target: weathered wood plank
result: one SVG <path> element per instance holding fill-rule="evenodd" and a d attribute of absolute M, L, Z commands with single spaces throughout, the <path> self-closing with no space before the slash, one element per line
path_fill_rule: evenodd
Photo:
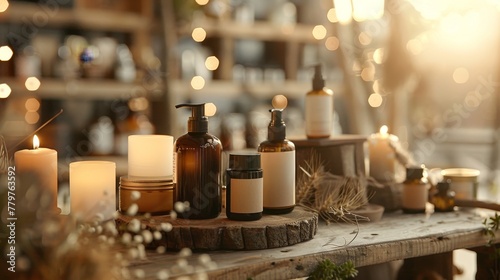
<path fill-rule="evenodd" d="M 218 267 L 207 271 L 209 279 L 288 279 L 307 276 L 322 259 L 329 259 L 336 263 L 341 263 L 350 260 L 358 267 L 414 257 L 449 252 L 456 249 L 477 247 L 486 245 L 488 239 L 482 234 L 483 224 L 483 217 L 474 212 L 437 213 L 430 215 L 406 215 L 399 212 L 385 214 L 381 221 L 373 223 L 363 223 L 359 225 L 359 232 L 356 237 L 357 226 L 349 224 L 335 223 L 328 225 L 321 223 L 317 228 L 317 235 L 309 241 L 286 247 L 254 251 L 236 251 L 228 252 L 216 251 L 210 253 L 212 260 L 216 262 Z M 158 270 L 167 268 L 175 263 L 176 255 L 171 253 L 161 254 L 149 253 L 149 262 L 134 265 L 135 268 L 142 268 L 146 273 L 146 278 L 154 279 Z M 198 254 L 194 254 L 188 261 L 193 263 L 197 261 Z M 300 232 L 304 229 L 310 228 L 301 223 Z M 500 242 L 500 234 L 496 235 L 495 243 Z"/>

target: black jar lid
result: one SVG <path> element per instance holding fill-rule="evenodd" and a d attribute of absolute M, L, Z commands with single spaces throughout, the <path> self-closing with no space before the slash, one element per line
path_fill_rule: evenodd
<path fill-rule="evenodd" d="M 257 170 L 261 169 L 261 165 L 260 154 L 256 153 L 249 153 L 245 154 L 230 154 L 229 157 L 229 169 L 238 170 Z"/>
<path fill-rule="evenodd" d="M 424 169 L 420 167 L 407 167 L 406 170 L 406 179 L 408 180 L 412 180 L 421 179 L 423 176 Z"/>

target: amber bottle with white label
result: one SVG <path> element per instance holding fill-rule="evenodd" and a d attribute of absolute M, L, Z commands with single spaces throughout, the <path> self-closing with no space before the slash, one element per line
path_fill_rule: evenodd
<path fill-rule="evenodd" d="M 290 141 L 286 139 L 286 127 L 282 117 L 283 109 L 271 109 L 271 120 L 268 129 L 268 139 L 259 145 L 258 150 L 261 155 L 261 166 L 264 174 L 263 179 L 263 209 L 265 214 L 284 214 L 293 211 L 295 204 L 295 145 Z"/>
<path fill-rule="evenodd" d="M 426 213 L 426 204 L 428 200 L 428 191 L 430 186 L 423 174 L 424 169 L 419 167 L 408 167 L 406 170 L 406 180 L 402 184 L 402 208 L 403 212 L 411 214 L 416 213 Z"/>
<path fill-rule="evenodd" d="M 307 138 L 326 138 L 330 137 L 333 126 L 333 91 L 325 87 L 325 83 L 321 71 L 321 65 L 316 65 L 314 75 L 312 82 L 312 90 L 307 93 L 305 100 L 305 126 Z"/>

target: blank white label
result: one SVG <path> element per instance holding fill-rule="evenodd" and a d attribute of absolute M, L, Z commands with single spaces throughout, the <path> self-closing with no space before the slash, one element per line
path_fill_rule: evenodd
<path fill-rule="evenodd" d="M 230 186 L 231 188 L 230 192 L 231 208 L 231 213 L 257 213 L 263 211 L 263 178 L 251 179 L 237 179 L 231 178 Z"/>

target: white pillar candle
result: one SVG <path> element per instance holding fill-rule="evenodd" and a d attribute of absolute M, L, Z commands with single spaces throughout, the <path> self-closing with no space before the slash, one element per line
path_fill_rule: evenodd
<path fill-rule="evenodd" d="M 69 168 L 70 200 L 71 215 L 76 215 L 84 220 L 89 221 L 95 219 L 107 220 L 112 218 L 116 210 L 116 166 L 114 162 L 106 161 L 80 161 L 70 163 Z"/>
<path fill-rule="evenodd" d="M 370 176 L 382 183 L 385 182 L 396 182 L 396 174 L 398 167 L 395 148 L 399 141 L 398 137 L 388 133 L 388 129 L 385 125 L 380 128 L 380 132 L 372 135 L 368 138 L 370 166 Z"/>
<path fill-rule="evenodd" d="M 173 176 L 173 137 L 168 135 L 132 135 L 128 137 L 128 176 L 151 177 L 169 177 Z"/>
<path fill-rule="evenodd" d="M 54 209 L 57 205 L 58 183 L 57 175 L 58 176 L 57 168 L 58 164 L 57 159 L 57 151 L 52 149 L 39 147 L 40 143 L 38 137 L 35 135 L 33 139 L 33 149 L 25 149 L 15 152 L 14 157 L 16 172 L 18 174 L 31 173 L 38 177 L 37 179 L 40 186 L 43 190 L 45 190 L 51 194 L 54 204 Z"/>

